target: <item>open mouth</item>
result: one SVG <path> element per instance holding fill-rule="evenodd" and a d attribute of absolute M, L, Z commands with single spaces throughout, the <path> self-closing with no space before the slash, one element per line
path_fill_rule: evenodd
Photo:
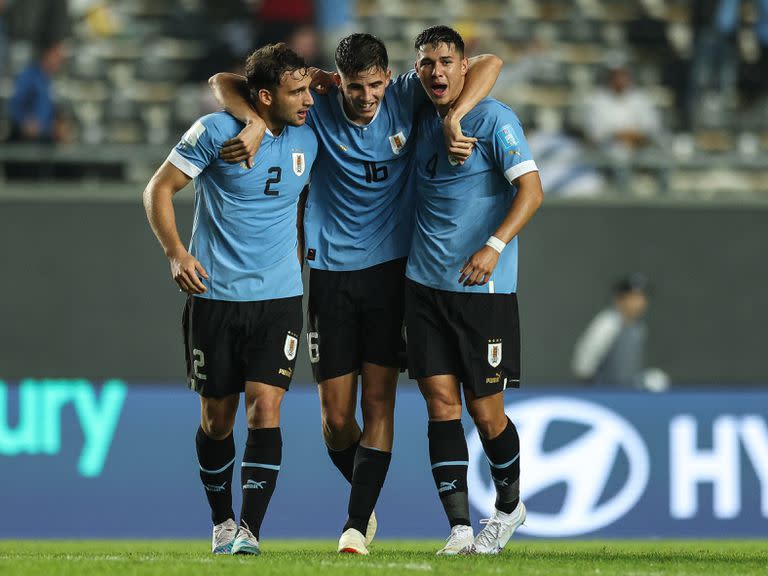
<path fill-rule="evenodd" d="M 304 119 L 306 118 L 307 111 L 305 110 L 301 110 L 303 111 L 299 111 L 297 114 L 299 118 Z"/>
<path fill-rule="evenodd" d="M 357 106 L 359 111 L 363 113 L 368 113 L 372 112 L 375 108 L 375 102 L 371 102 L 373 103 L 358 103 Z"/>
<path fill-rule="evenodd" d="M 432 93 L 437 97 L 440 98 L 446 94 L 447 90 L 447 84 L 436 83 L 431 86 Z"/>

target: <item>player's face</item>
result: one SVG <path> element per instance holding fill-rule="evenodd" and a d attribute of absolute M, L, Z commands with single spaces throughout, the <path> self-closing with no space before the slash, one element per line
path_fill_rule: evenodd
<path fill-rule="evenodd" d="M 457 99 L 463 88 L 464 79 L 468 66 L 468 62 L 453 44 L 440 43 L 435 47 L 429 44 L 421 46 L 418 51 L 415 68 L 423 86 L 432 102 L 439 108 L 447 108 Z"/>
<path fill-rule="evenodd" d="M 374 118 L 391 77 L 391 71 L 376 67 L 350 76 L 339 73 L 341 89 L 346 103 L 345 109 L 350 119 L 356 122 L 368 122 Z"/>
<path fill-rule="evenodd" d="M 299 126 L 305 124 L 307 112 L 314 102 L 309 87 L 312 80 L 305 68 L 291 72 L 285 72 L 281 78 L 280 83 L 274 93 L 271 109 L 273 118 L 279 122 L 294 126 Z"/>

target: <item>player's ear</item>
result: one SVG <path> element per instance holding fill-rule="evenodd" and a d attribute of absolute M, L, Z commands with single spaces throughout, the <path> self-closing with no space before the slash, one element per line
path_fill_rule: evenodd
<path fill-rule="evenodd" d="M 259 90 L 258 95 L 259 100 L 263 105 L 268 106 L 272 105 L 272 93 L 268 90 L 263 88 Z"/>
<path fill-rule="evenodd" d="M 392 72 L 391 74 L 391 69 L 388 68 L 386 72 L 385 87 L 389 85 L 391 78 Z"/>
<path fill-rule="evenodd" d="M 332 75 L 332 79 L 334 83 L 337 87 L 341 85 L 341 77 L 339 73 L 337 72 L 333 72 Z"/>
<path fill-rule="evenodd" d="M 462 75 L 466 75 L 466 74 L 468 70 L 468 59 L 467 57 L 463 57 L 461 61 L 461 71 Z"/>

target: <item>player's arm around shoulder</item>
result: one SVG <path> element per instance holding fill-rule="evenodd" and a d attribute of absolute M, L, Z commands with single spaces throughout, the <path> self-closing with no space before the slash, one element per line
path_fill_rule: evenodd
<path fill-rule="evenodd" d="M 447 114 L 443 123 L 444 136 L 449 155 L 461 164 L 469 158 L 477 141 L 475 135 L 464 135 L 461 123 L 463 118 L 485 98 L 488 97 L 503 67 L 503 60 L 492 54 L 483 54 L 468 59 L 468 66 L 464 86 L 461 94 Z"/>

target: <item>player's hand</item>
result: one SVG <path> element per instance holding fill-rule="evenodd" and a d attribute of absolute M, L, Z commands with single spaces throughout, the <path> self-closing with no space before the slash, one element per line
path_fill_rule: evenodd
<path fill-rule="evenodd" d="M 496 250 L 488 246 L 484 246 L 472 255 L 466 262 L 460 272 L 458 283 L 467 286 L 483 285 L 487 283 L 491 276 L 498 262 L 499 254 Z"/>
<path fill-rule="evenodd" d="M 173 255 L 169 257 L 171 272 L 173 278 L 181 290 L 189 294 L 201 294 L 207 291 L 207 289 L 200 278 L 208 279 L 208 275 L 204 268 L 197 259 L 186 251 L 177 255 Z"/>
<path fill-rule="evenodd" d="M 259 147 L 266 130 L 266 125 L 263 120 L 259 118 L 248 122 L 236 137 L 230 139 L 224 142 L 220 151 L 220 156 L 223 161 L 230 163 L 239 163 L 245 161 L 248 168 L 253 167 L 253 158 Z"/>
<path fill-rule="evenodd" d="M 472 152 L 477 139 L 472 137 L 465 136 L 462 131 L 460 121 L 454 117 L 450 111 L 445 118 L 443 124 L 443 129 L 445 141 L 449 156 L 455 163 L 462 164 L 468 159 Z"/>
<path fill-rule="evenodd" d="M 311 89 L 320 94 L 326 94 L 330 88 L 337 85 L 334 75 L 324 70 L 317 69 L 312 76 Z"/>

